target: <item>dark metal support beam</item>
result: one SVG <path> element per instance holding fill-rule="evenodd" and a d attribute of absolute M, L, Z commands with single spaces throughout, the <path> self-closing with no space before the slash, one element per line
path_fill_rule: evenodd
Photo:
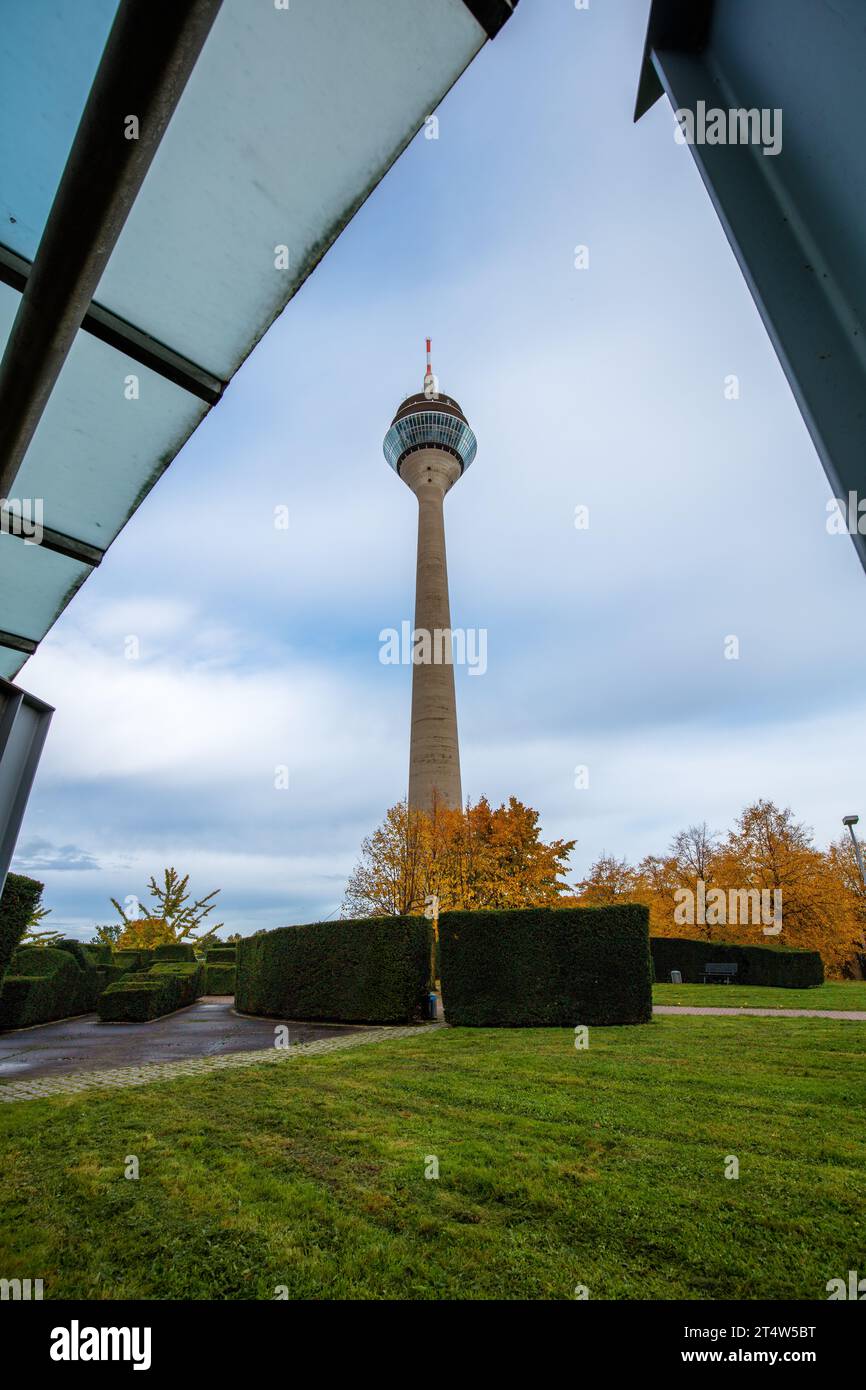
<path fill-rule="evenodd" d="M 31 543 L 41 545 L 43 548 L 95 567 L 100 564 L 105 552 L 104 550 L 43 525 L 40 529 L 40 539 Z M 17 525 L 17 519 L 14 513 L 10 513 L 5 506 L 0 506 L 0 532 L 10 538 L 23 540 L 31 538 L 22 535 Z"/>
<path fill-rule="evenodd" d="M 687 52 L 698 52 L 704 48 L 709 34 L 715 0 L 654 0 L 649 15 L 634 116 L 635 123 L 665 92 L 655 68 L 652 55 L 659 50 L 673 48 Z"/>
<path fill-rule="evenodd" d="M 859 529 L 859 507 L 866 496 L 866 264 L 862 230 L 866 183 L 862 147 L 862 74 L 866 60 L 866 32 L 859 6 L 792 6 L 784 0 L 764 0 L 752 6 L 724 0 L 654 0 L 637 105 L 638 116 L 663 92 L 675 111 L 750 109 L 777 117 L 778 147 L 770 156 L 753 143 L 693 141 L 688 146 L 778 356 L 836 499 L 817 523 L 847 531 L 865 570 L 866 537 Z"/>
<path fill-rule="evenodd" d="M 3 888 L 54 709 L 7 681 L 0 679 L 0 894 Z"/>
<path fill-rule="evenodd" d="M 466 6 L 491 40 L 496 36 L 511 16 L 520 0 L 463 0 Z"/>
<path fill-rule="evenodd" d="M 0 497 L 10 496 L 16 476 L 72 342 L 89 309 L 105 267 L 218 12 L 222 0 L 173 0 L 173 4 L 153 6 L 152 0 L 121 0 L 36 256 L 0 366 Z M 129 115 L 138 118 L 138 138 L 127 138 Z"/>
<path fill-rule="evenodd" d="M 172 349 L 98 304 L 91 303 L 80 328 L 212 406 L 219 402 L 226 383 L 202 367 L 177 353 Z M 32 263 L 0 243 L 0 281 L 23 293 L 32 268 Z"/>
<path fill-rule="evenodd" d="M 0 630 L 0 647 L 4 647 L 32 655 L 37 649 L 38 644 L 35 640 Z"/>
<path fill-rule="evenodd" d="M 220 400 L 225 383 L 198 365 L 189 361 L 146 333 L 96 304 L 92 304 L 82 323 L 84 330 L 212 406 Z"/>

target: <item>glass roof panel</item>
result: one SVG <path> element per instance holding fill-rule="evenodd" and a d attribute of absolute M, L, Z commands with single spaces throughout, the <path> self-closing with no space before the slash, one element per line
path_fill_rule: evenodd
<path fill-rule="evenodd" d="M 43 498 L 44 525 L 105 550 L 147 492 L 209 409 L 204 402 L 84 331 L 79 331 L 46 407 L 15 484 L 16 498 Z"/>
<path fill-rule="evenodd" d="M 0 185 L 0 242 L 32 262 L 117 8 L 117 0 L 77 0 L 61 4 L 55 0 L 3 0 L 0 28 L 0 167 L 4 173 Z"/>
<path fill-rule="evenodd" d="M 8 680 L 12 680 L 19 670 L 26 659 L 26 655 L 8 648 L 0 647 L 0 676 Z"/>
<path fill-rule="evenodd" d="M 460 0 L 295 0 L 284 10 L 268 0 L 225 0 L 102 278 L 95 301 L 223 380 L 230 377 L 487 37 Z M 43 498 L 43 524 L 67 537 L 105 549 L 208 409 L 203 401 L 82 330 L 74 342 L 13 488 L 14 499 Z M 117 6 L 117 0 L 0 0 L 0 242 L 32 262 Z M 90 572 L 88 564 L 0 533 L 0 629 L 39 641 Z M 6 342 L 20 299 L 18 292 L 0 282 L 0 345 Z M 26 654 L 0 646 L 0 674 L 15 676 Z M 287 248 L 287 270 L 274 263 L 281 247 Z M 133 375 L 138 379 L 138 399 L 126 390 Z"/>
<path fill-rule="evenodd" d="M 75 591 L 92 570 L 87 564 L 55 553 L 38 544 L 27 544 L 18 537 L 0 533 L 0 629 L 28 638 L 40 639 L 69 601 Z M 18 653 L 17 667 L 26 659 L 24 654 Z"/>
<path fill-rule="evenodd" d="M 225 0 L 95 295 L 98 302 L 224 379 L 229 377 L 485 40 L 484 32 L 461 0 L 293 0 L 288 10 L 248 0 Z M 275 247 L 287 247 L 288 269 L 275 268 Z"/>

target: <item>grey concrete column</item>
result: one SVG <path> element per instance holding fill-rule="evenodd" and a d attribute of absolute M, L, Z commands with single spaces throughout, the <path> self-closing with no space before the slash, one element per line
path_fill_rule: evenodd
<path fill-rule="evenodd" d="M 455 688 L 452 651 L 443 503 L 445 494 L 460 476 L 460 465 L 455 456 L 431 446 L 408 455 L 401 464 L 400 475 L 415 494 L 419 508 L 414 631 L 428 633 L 429 660 L 413 664 L 409 783 L 409 808 L 430 811 L 435 797 L 448 807 L 459 808 L 462 803 Z"/>

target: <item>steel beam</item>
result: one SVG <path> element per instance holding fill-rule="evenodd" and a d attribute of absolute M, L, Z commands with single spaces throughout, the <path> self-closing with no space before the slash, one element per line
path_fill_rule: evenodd
<path fill-rule="evenodd" d="M 31 655 L 37 650 L 38 644 L 36 640 L 28 638 L 15 634 L 0 630 L 0 646 Z"/>
<path fill-rule="evenodd" d="M 92 302 L 80 326 L 85 331 L 212 406 L 219 401 L 227 383 L 99 304 Z M 32 269 L 32 263 L 0 243 L 0 281 L 23 293 Z"/>
<path fill-rule="evenodd" d="M 10 512 L 5 506 L 0 506 L 0 532 L 9 538 L 40 545 L 45 549 L 82 562 L 94 567 L 99 565 L 105 553 L 104 549 L 92 545 L 49 527 L 40 526 L 40 540 L 34 540 L 21 534 L 19 521 L 14 512 Z"/>
<path fill-rule="evenodd" d="M 87 313 L 110 256 L 218 12 L 222 0 L 174 0 L 171 5 L 153 5 L 152 0 L 121 0 L 49 216 L 0 366 L 0 497 L 10 496 L 16 476 L 72 342 Z M 128 116 L 138 118 L 137 138 L 128 138 Z"/>
<path fill-rule="evenodd" d="M 829 7 L 764 0 L 759 5 L 737 0 L 656 0 L 651 14 L 636 110 L 636 120 L 664 91 L 674 109 L 696 113 L 700 101 L 709 109 L 781 112 L 781 151 L 767 157 L 759 145 L 691 143 L 689 148 L 769 334 L 835 495 L 847 507 L 849 494 L 866 499 L 866 259 L 862 231 L 866 178 L 862 133 L 862 72 L 866 56 L 866 28 L 860 7 L 845 1 Z M 866 569 L 866 537 L 852 527 L 854 548 Z"/>
<path fill-rule="evenodd" d="M 491 40 L 496 36 L 511 16 L 519 0 L 463 0 L 466 6 Z"/>
<path fill-rule="evenodd" d="M 0 895 L 3 890 L 31 789 L 54 710 L 51 706 L 4 680 L 0 679 Z"/>

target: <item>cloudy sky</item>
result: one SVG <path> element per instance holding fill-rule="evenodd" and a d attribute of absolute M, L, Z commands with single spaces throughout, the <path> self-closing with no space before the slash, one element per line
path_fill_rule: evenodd
<path fill-rule="evenodd" d="M 866 751 L 862 572 L 849 539 L 826 533 L 828 485 L 776 358 L 666 102 L 631 124 L 649 0 L 595 0 L 582 12 L 568 0 L 527 0 L 441 105 L 437 140 L 418 136 L 255 352 L 18 678 L 57 709 L 14 866 L 44 879 L 52 923 L 84 938 L 111 915 L 108 898 L 143 892 L 148 875 L 175 864 L 201 893 L 221 887 L 221 918 L 240 932 L 335 914 L 361 840 L 406 791 L 411 669 L 379 662 L 379 631 L 412 618 L 416 501 L 385 464 L 380 443 L 400 398 L 422 386 L 424 335 L 431 334 L 440 389 L 459 398 L 479 439 L 477 460 L 446 501 L 453 624 L 488 632 L 486 674 L 457 673 L 464 795 L 516 796 L 539 809 L 547 835 L 576 838 L 575 879 L 602 850 L 633 857 L 664 848 L 675 830 L 698 819 L 722 829 L 758 795 L 789 804 L 825 844 L 861 804 L 859 771 Z M 289 529 L 274 528 L 274 508 L 288 507 Z M 574 268 L 578 245 L 589 247 L 589 268 Z M 575 529 L 575 508 L 588 507 L 589 528 Z M 588 767 L 589 787 L 575 788 L 575 767 Z M 739 400 L 725 398 L 729 375 L 739 378 Z M 739 659 L 725 659 L 728 637 L 738 638 Z M 288 768 L 288 788 L 274 786 L 277 768 Z"/>

